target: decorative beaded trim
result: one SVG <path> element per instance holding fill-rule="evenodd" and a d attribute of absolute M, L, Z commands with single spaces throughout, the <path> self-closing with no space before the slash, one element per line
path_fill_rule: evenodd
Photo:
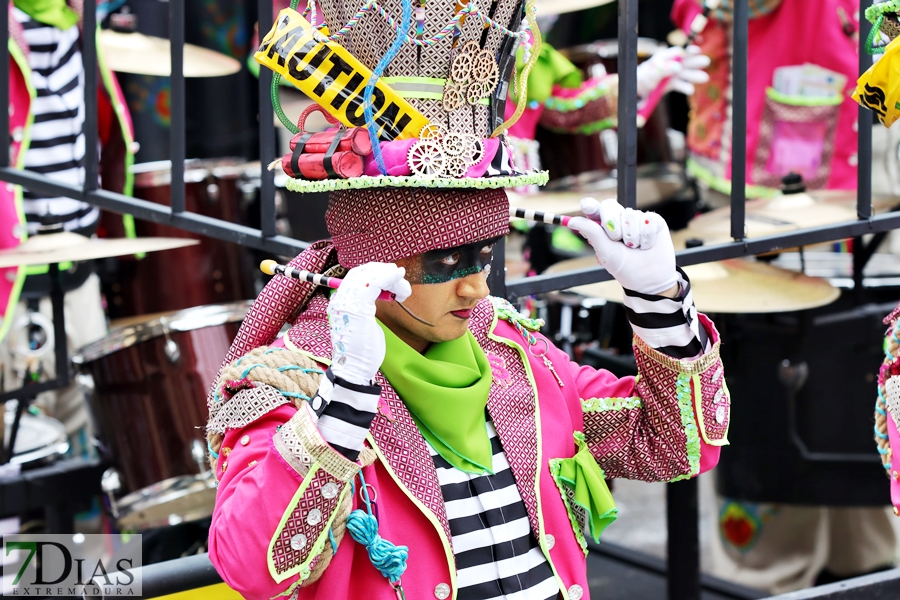
<path fill-rule="evenodd" d="M 282 428 L 279 434 L 284 444 L 300 460 L 305 462 L 307 455 L 318 465 L 329 474 L 339 480 L 345 482 L 350 481 L 360 469 L 360 465 L 347 459 L 328 445 L 319 432 L 308 410 L 299 410 Z"/>
<path fill-rule="evenodd" d="M 689 473 L 675 477 L 672 481 L 687 479 L 699 473 L 700 465 L 700 438 L 693 411 L 693 401 L 691 387 L 691 376 L 686 373 L 679 373 L 676 384 L 676 391 L 682 424 L 687 438 L 686 449 L 689 465 Z"/>
<path fill-rule="evenodd" d="M 564 133 L 573 133 L 587 135 L 599 132 L 608 129 L 615 128 L 617 125 L 617 118 L 613 117 L 601 119 L 601 120 L 583 125 L 573 129 L 569 129 L 556 127 L 548 127 L 549 130 Z"/>
<path fill-rule="evenodd" d="M 523 316 L 507 299 L 491 296 L 490 299 L 499 318 L 513 323 L 517 323 L 529 331 L 539 331 L 545 324 L 542 319 L 535 319 Z"/>
<path fill-rule="evenodd" d="M 594 86 L 584 91 L 576 97 L 568 98 L 548 97 L 545 103 L 546 109 L 561 112 L 570 112 L 578 110 L 582 108 L 588 103 L 599 99 L 609 94 L 611 89 L 605 79 Z"/>
<path fill-rule="evenodd" d="M 236 429 L 244 427 L 255 421 L 269 412 L 283 405 L 292 404 L 291 400 L 280 393 L 277 389 L 265 384 L 257 384 L 252 388 L 242 389 L 226 402 L 222 407 L 208 423 L 207 432 L 224 434 L 227 429 Z"/>
<path fill-rule="evenodd" d="M 601 398 L 581 399 L 581 403 L 583 412 L 595 412 L 616 411 L 642 408 L 642 402 L 641 397 L 636 397 L 614 398 Z"/>
<path fill-rule="evenodd" d="M 566 508 L 567 513 L 574 534 L 585 555 L 589 554 L 584 532 L 586 521 L 586 517 L 583 509 L 576 504 L 573 499 L 574 493 L 571 489 L 562 482 L 559 477 L 561 465 L 563 459 L 556 458 L 550 459 L 548 464 L 551 475 L 559 491 L 562 500 Z"/>
<path fill-rule="evenodd" d="M 465 189 L 491 189 L 546 184 L 549 178 L 548 171 L 540 171 L 517 176 L 452 179 L 433 177 L 409 176 L 361 176 L 349 179 L 333 179 L 312 181 L 288 178 L 285 185 L 288 190 L 302 193 L 325 192 L 349 189 L 365 189 L 383 187 L 409 187 Z"/>
<path fill-rule="evenodd" d="M 639 336 L 635 335 L 633 339 L 633 345 L 640 350 L 649 358 L 658 364 L 666 368 L 679 373 L 689 375 L 701 374 L 711 367 L 718 361 L 719 357 L 720 341 L 717 341 L 712 347 L 709 352 L 695 360 L 681 360 L 670 357 L 652 348 L 643 340 Z"/>

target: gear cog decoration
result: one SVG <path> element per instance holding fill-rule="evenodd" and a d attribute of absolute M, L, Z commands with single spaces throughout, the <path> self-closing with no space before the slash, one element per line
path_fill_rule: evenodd
<path fill-rule="evenodd" d="M 470 167 L 480 162 L 484 156 L 484 143 L 474 135 L 451 133 L 443 125 L 429 124 L 421 129 L 419 141 L 410 148 L 407 158 L 407 163 L 414 175 L 425 177 L 460 178 L 464 176 Z"/>
<path fill-rule="evenodd" d="M 453 112 L 465 104 L 474 105 L 479 103 L 482 98 L 489 97 L 496 87 L 499 80 L 499 71 L 495 58 L 490 51 L 479 48 L 477 41 L 470 41 L 463 45 L 459 52 L 452 62 L 448 79 L 445 85 L 442 103 L 443 109 L 447 112 Z"/>

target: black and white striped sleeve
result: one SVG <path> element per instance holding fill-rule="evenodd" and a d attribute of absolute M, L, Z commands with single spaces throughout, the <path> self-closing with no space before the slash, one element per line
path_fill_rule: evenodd
<path fill-rule="evenodd" d="M 352 383 L 334 375 L 329 367 L 316 395 L 311 401 L 312 409 L 320 415 L 317 425 L 322 437 L 336 450 L 353 462 L 357 459 L 370 426 L 376 414 L 381 388 L 378 384 L 360 385 Z"/>
<path fill-rule="evenodd" d="M 625 288 L 624 303 L 628 319 L 632 326 L 634 333 L 650 346 L 655 349 L 676 359 L 694 359 L 708 352 L 711 346 L 709 337 L 705 329 L 700 323 L 692 297 L 690 282 L 683 270 L 677 268 L 681 291 L 675 298 L 639 293 Z"/>

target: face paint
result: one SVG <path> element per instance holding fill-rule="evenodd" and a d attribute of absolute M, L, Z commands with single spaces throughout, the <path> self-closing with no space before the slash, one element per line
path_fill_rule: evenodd
<path fill-rule="evenodd" d="M 452 248 L 429 251 L 416 256 L 407 268 L 406 279 L 413 284 L 434 284 L 443 283 L 485 271 L 491 264 L 493 246 L 501 237 L 496 237 L 490 239 Z"/>

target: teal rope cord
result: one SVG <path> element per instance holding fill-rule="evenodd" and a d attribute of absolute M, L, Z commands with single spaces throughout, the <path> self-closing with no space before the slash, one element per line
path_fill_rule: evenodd
<path fill-rule="evenodd" d="M 212 450 L 210 441 L 209 440 L 207 445 L 208 449 L 208 452 L 213 456 L 215 460 L 218 460 L 219 456 L 219 454 Z"/>
<path fill-rule="evenodd" d="M 873 427 L 874 431 L 877 437 L 878 437 L 882 439 L 888 439 L 889 436 L 878 431 L 877 427 Z"/>
<path fill-rule="evenodd" d="M 316 374 L 325 374 L 322 370 L 314 368 L 306 368 L 296 365 L 286 365 L 288 366 L 279 367 L 277 370 L 280 372 L 290 371 L 297 370 L 301 370 L 302 372 L 307 374 L 311 373 Z"/>
<path fill-rule="evenodd" d="M 885 455 L 889 454 L 889 450 L 883 449 L 881 447 L 877 447 L 877 450 L 880 454 Z"/>
<path fill-rule="evenodd" d="M 333 534 L 333 529 L 329 528 L 328 532 L 329 540 L 331 544 L 333 553 L 335 556 L 338 550 L 338 545 Z"/>
<path fill-rule="evenodd" d="M 401 50 L 406 34 L 410 27 L 412 18 L 411 0 L 402 0 L 402 15 L 401 24 L 394 41 L 384 56 L 380 59 L 370 77 L 364 90 L 364 115 L 367 129 L 373 150 L 375 160 L 381 175 L 387 175 L 387 168 L 384 162 L 374 119 L 372 98 L 377 81 L 390 63 Z"/>
<path fill-rule="evenodd" d="M 353 539 L 365 547 L 371 562 L 376 569 L 393 584 L 398 583 L 407 566 L 408 552 L 408 546 L 397 546 L 378 535 L 378 521 L 372 513 L 371 504 L 364 478 L 360 471 L 360 482 L 366 510 L 356 509 L 349 516 L 347 522 L 347 530 Z"/>

